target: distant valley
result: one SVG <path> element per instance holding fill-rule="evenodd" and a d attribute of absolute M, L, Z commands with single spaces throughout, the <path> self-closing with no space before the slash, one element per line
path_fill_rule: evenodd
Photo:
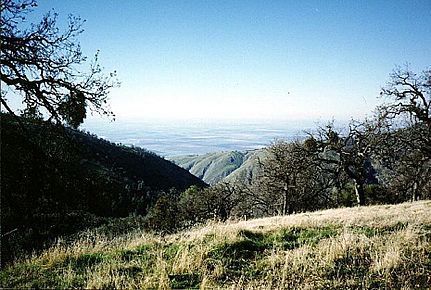
<path fill-rule="evenodd" d="M 161 156 L 175 159 L 179 156 L 194 155 L 204 155 L 208 153 L 237 151 L 242 152 L 250 151 L 268 146 L 272 142 L 279 139 L 288 140 L 303 139 L 307 136 L 303 131 L 309 131 L 314 124 L 310 121 L 279 120 L 265 121 L 231 121 L 225 120 L 213 121 L 203 120 L 173 121 L 167 120 L 158 122 L 147 120 L 119 120 L 113 123 L 90 121 L 84 124 L 84 130 L 92 132 L 102 138 L 118 144 L 119 143 L 130 146 L 145 148 Z"/>

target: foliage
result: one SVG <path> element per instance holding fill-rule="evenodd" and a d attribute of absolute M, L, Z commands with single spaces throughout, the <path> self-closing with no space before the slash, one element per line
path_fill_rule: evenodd
<path fill-rule="evenodd" d="M 230 217 L 234 216 L 235 209 L 243 199 L 241 190 L 238 186 L 227 183 L 219 183 L 208 188 L 200 190 L 195 187 L 190 188 L 181 195 L 180 205 L 184 211 L 184 213 L 186 220 L 192 220 L 196 222 L 200 221 L 201 222 L 210 219 L 225 221 Z"/>
<path fill-rule="evenodd" d="M 242 212 L 239 210 L 240 204 L 243 200 L 242 193 L 238 187 L 225 183 L 221 183 L 207 188 L 202 188 L 196 185 L 193 185 L 180 194 L 174 193 L 160 196 L 156 203 L 147 216 L 147 228 L 160 233 L 171 233 L 183 229 L 188 228 L 199 223 L 203 223 L 209 220 L 217 220 L 224 221 Z"/>
<path fill-rule="evenodd" d="M 155 204 L 151 209 L 147 217 L 146 222 L 146 227 L 154 231 L 161 233 L 170 233 L 174 232 L 180 228 L 182 220 L 181 213 L 176 197 L 172 195 L 163 195 L 158 198 Z"/>
<path fill-rule="evenodd" d="M 365 205 L 365 195 L 364 188 L 366 183 L 376 183 L 375 172 L 372 166 L 371 161 L 371 154 L 374 149 L 374 128 L 367 123 L 360 123 L 352 121 L 349 125 L 348 131 L 344 136 L 334 128 L 333 124 L 329 124 L 324 128 L 319 128 L 315 135 L 306 140 L 308 152 L 322 171 L 332 175 L 333 180 L 338 181 L 344 176 L 353 181 L 356 196 L 358 205 Z"/>
<path fill-rule="evenodd" d="M 255 187 L 249 197 L 260 207 L 260 211 L 272 214 L 290 214 L 294 212 L 309 210 L 320 208 L 327 198 L 326 193 L 330 181 L 320 172 L 308 154 L 304 145 L 297 141 L 291 142 L 281 141 L 277 141 L 267 148 L 267 157 L 260 161 L 261 170 L 261 174 L 255 183 Z"/>

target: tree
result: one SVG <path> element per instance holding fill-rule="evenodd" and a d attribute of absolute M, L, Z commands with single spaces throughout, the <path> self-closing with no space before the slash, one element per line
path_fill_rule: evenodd
<path fill-rule="evenodd" d="M 149 229 L 165 233 L 171 233 L 176 231 L 180 228 L 182 220 L 181 214 L 178 202 L 177 196 L 170 194 L 165 194 L 160 196 L 155 204 L 151 209 L 146 219 L 146 225 Z"/>
<path fill-rule="evenodd" d="M 405 68 L 397 67 L 390 76 L 390 80 L 386 86 L 381 91 L 380 95 L 390 101 L 378 107 L 378 120 L 389 121 L 395 133 L 400 132 L 399 137 L 406 146 L 414 148 L 421 151 L 423 155 L 429 159 L 431 158 L 431 69 L 423 71 L 419 76 L 413 72 L 406 66 Z M 408 132 L 398 131 L 399 128 L 409 128 Z"/>
<path fill-rule="evenodd" d="M 182 193 L 180 202 L 186 221 L 192 224 L 194 223 L 212 219 L 216 219 L 224 221 L 232 216 L 242 199 L 241 191 L 236 185 L 220 182 L 208 188 L 203 189 L 193 186 Z"/>
<path fill-rule="evenodd" d="M 110 89 L 119 84 L 115 79 L 115 72 L 105 76 L 98 62 L 98 52 L 90 64 L 87 73 L 81 70 L 87 59 L 82 53 L 77 37 L 83 32 L 82 27 L 83 22 L 79 17 L 69 16 L 68 27 L 62 32 L 57 25 L 57 13 L 47 13 L 39 23 L 26 26 L 26 15 L 38 6 L 35 0 L 3 0 L 0 9 L 1 14 L 0 27 L 1 52 L 0 59 L 1 69 L 0 73 L 2 88 L 0 100 L 2 105 L 9 113 L 14 114 L 6 96 L 7 92 L 21 97 L 26 107 L 23 113 L 27 115 L 40 116 L 42 112 L 51 120 L 77 128 L 86 117 L 88 109 L 104 115 L 114 116 L 107 106 L 107 96 Z"/>
<path fill-rule="evenodd" d="M 256 207 L 267 214 L 291 214 L 298 211 L 315 209 L 321 207 L 326 198 L 325 195 L 328 188 L 327 180 L 324 175 L 320 174 L 317 170 L 313 161 L 307 153 L 303 143 L 297 141 L 295 142 L 277 141 L 267 148 L 267 156 L 260 163 L 261 169 L 261 176 L 257 179 L 256 189 L 250 192 L 250 197 L 254 202 Z"/>
<path fill-rule="evenodd" d="M 398 158 L 389 174 L 391 181 L 389 184 L 389 189 L 395 193 L 401 194 L 402 200 L 409 200 L 413 201 L 418 200 L 424 197 L 426 198 L 430 196 L 431 176 L 431 161 L 424 159 L 420 152 L 407 152 L 406 154 Z"/>
<path fill-rule="evenodd" d="M 340 174 L 344 174 L 353 182 L 358 205 L 365 205 L 365 184 L 369 182 L 375 182 L 374 171 L 372 167 L 370 158 L 375 142 L 374 128 L 369 126 L 366 122 L 362 123 L 351 121 L 347 134 L 343 136 L 335 130 L 333 124 L 329 124 L 324 128 L 320 128 L 315 136 L 312 135 L 305 143 L 309 153 L 313 158 L 321 170 L 331 174 L 334 180 L 340 178 Z"/>
<path fill-rule="evenodd" d="M 384 129 L 385 142 L 380 145 L 379 158 L 384 161 L 384 165 L 388 168 L 388 175 L 391 182 L 387 185 L 395 192 L 402 192 L 413 201 L 429 194 L 431 171 L 431 69 L 426 70 L 418 75 L 413 72 L 407 67 L 396 67 L 390 76 L 390 80 L 381 91 L 381 96 L 386 98 L 386 103 L 378 107 L 376 119 L 380 127 Z"/>

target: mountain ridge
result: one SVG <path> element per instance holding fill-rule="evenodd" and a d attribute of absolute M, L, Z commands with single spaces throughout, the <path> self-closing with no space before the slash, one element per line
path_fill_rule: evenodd
<path fill-rule="evenodd" d="M 258 149 L 243 151 L 226 151 L 214 152 L 201 155 L 184 155 L 172 157 L 168 160 L 170 160 L 179 166 L 187 170 L 207 183 L 212 185 L 224 181 L 228 182 L 237 180 L 244 181 L 250 180 L 254 176 L 258 174 L 258 161 L 266 155 L 266 148 L 262 148 Z"/>

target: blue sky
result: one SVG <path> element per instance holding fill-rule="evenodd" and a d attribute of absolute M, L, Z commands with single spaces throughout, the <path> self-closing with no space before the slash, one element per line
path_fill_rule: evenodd
<path fill-rule="evenodd" d="M 409 63 L 412 69 L 419 71 L 431 66 L 431 1 L 334 1 L 289 1 L 203 0 L 199 1 L 89 0 L 40 0 L 35 16 L 52 8 L 59 13 L 59 21 L 64 23 L 69 13 L 81 16 L 86 22 L 80 40 L 84 52 L 91 57 L 100 48 L 100 61 L 107 71 L 117 70 L 122 86 L 112 91 L 110 99 L 111 107 L 119 118 L 193 118 L 266 119 L 271 118 L 294 119 L 338 119 L 359 118 L 369 114 L 378 102 L 379 88 L 384 84 L 395 65 Z"/>

